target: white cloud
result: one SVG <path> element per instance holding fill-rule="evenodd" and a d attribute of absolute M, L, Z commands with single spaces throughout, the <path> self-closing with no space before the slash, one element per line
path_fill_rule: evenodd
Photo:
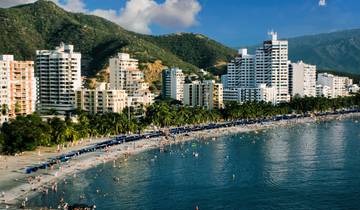
<path fill-rule="evenodd" d="M 324 7 L 322 6 L 326 6 L 326 0 L 319 0 L 319 6 Z"/>
<path fill-rule="evenodd" d="M 198 0 L 166 0 L 162 3 L 158 3 L 154 0 L 128 0 L 124 8 L 123 8 L 118 11 L 112 9 L 106 10 L 101 9 L 91 10 L 87 9 L 86 4 L 81 0 L 67 0 L 63 1 L 57 0 L 51 0 L 63 8 L 68 11 L 85 13 L 99 16 L 114 22 L 127 29 L 130 30 L 141 33 L 151 33 L 150 25 L 155 24 L 163 27 L 174 28 L 186 28 L 194 25 L 197 23 L 196 16 L 201 10 L 201 6 Z M 21 4 L 31 3 L 37 0 L 0 0 L 0 7 L 9 7 Z"/>
<path fill-rule="evenodd" d="M 37 0 L 0 0 L 0 8 L 7 8 L 15 6 L 22 4 L 26 4 L 35 2 Z"/>

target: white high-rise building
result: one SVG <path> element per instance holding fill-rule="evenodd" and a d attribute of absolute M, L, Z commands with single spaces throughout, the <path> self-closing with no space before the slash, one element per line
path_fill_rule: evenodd
<path fill-rule="evenodd" d="M 125 53 L 118 53 L 117 57 L 110 58 L 110 88 L 116 90 L 125 90 L 129 100 L 128 105 L 137 108 L 141 108 L 148 105 L 153 103 L 154 99 L 154 95 L 150 92 L 148 83 L 144 82 L 144 73 L 138 69 L 138 60 L 130 58 L 130 55 Z"/>
<path fill-rule="evenodd" d="M 239 87 L 243 88 L 250 87 L 255 87 L 255 73 L 254 69 L 255 57 L 254 55 L 249 55 L 247 51 L 247 49 L 240 49 L 237 57 L 229 63 L 228 62 L 227 83 L 227 88 L 235 88 Z"/>
<path fill-rule="evenodd" d="M 54 50 L 36 50 L 36 75 L 38 79 L 38 105 L 37 110 L 43 113 L 52 110 L 62 114 L 74 110 L 74 103 L 75 91 L 81 88 L 81 54 L 74 51 L 74 46 L 61 43 L 61 45 Z"/>
<path fill-rule="evenodd" d="M 143 74 L 142 72 L 138 70 L 138 60 L 130 58 L 130 55 L 125 53 L 118 53 L 117 57 L 110 58 L 110 81 L 111 89 L 115 89 L 124 90 L 131 86 L 133 82 L 133 80 L 139 80 L 143 79 Z"/>
<path fill-rule="evenodd" d="M 298 95 L 301 97 L 306 97 L 304 96 L 312 97 L 316 97 L 316 66 L 314 65 L 307 64 L 301 61 L 297 63 L 293 63 L 289 64 L 289 93 L 293 96 Z"/>
<path fill-rule="evenodd" d="M 255 81 L 257 85 L 265 84 L 269 87 L 275 87 L 277 96 L 276 99 L 277 103 L 286 102 L 290 101 L 289 89 L 288 62 L 288 40 L 278 40 L 277 33 L 271 31 L 272 40 L 266 41 L 262 44 L 264 45 L 256 51 L 255 66 Z"/>
<path fill-rule="evenodd" d="M 185 76 L 180 68 L 173 68 L 171 69 L 167 69 L 162 72 L 162 94 L 163 98 L 169 98 L 180 101 L 183 101 L 184 95 L 184 90 Z"/>
<path fill-rule="evenodd" d="M 229 63 L 228 64 L 227 81 L 226 88 L 254 88 L 255 86 L 255 73 L 254 69 L 255 57 L 254 55 L 249 55 L 247 51 L 247 49 L 240 49 L 237 57 Z"/>
<path fill-rule="evenodd" d="M 319 75 L 318 73 L 318 78 L 317 83 L 320 85 L 324 86 L 328 86 L 330 89 L 330 94 L 331 98 L 334 98 L 348 96 L 349 94 L 347 87 L 353 84 L 353 80 L 347 77 L 342 77 L 331 74 L 325 73 L 320 73 Z"/>

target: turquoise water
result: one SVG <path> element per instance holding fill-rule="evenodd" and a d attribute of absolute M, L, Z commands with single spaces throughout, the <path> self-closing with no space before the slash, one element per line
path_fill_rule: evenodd
<path fill-rule="evenodd" d="M 346 120 L 294 126 L 290 128 L 279 128 L 224 137 L 214 140 L 188 142 L 183 144 L 169 146 L 163 154 L 158 150 L 153 150 L 131 157 L 125 162 L 118 161 L 114 164 L 108 163 L 68 178 L 66 184 L 62 181 L 59 185 L 58 192 L 47 195 L 39 195 L 29 200 L 30 206 L 37 207 L 56 207 L 62 197 L 69 204 L 79 203 L 96 205 L 97 209 L 152 210 L 181 210 L 194 209 L 197 205 L 200 210 L 217 209 L 305 209 L 347 210 L 354 209 L 360 209 L 360 125 L 352 120 Z M 196 158 L 194 152 L 200 154 Z"/>

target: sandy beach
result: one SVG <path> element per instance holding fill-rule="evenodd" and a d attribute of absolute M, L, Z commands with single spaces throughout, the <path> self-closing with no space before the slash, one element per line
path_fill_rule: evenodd
<path fill-rule="evenodd" d="M 159 148 L 163 145 L 179 143 L 196 139 L 216 138 L 221 136 L 270 128 L 280 126 L 290 126 L 305 123 L 312 123 L 320 121 L 335 120 L 356 117 L 360 117 L 360 113 L 353 113 L 344 115 L 336 115 L 314 118 L 305 118 L 279 121 L 263 124 L 258 124 L 243 126 L 231 127 L 220 129 L 216 129 L 209 131 L 203 131 L 193 132 L 188 135 L 179 135 L 168 140 L 163 137 L 160 138 L 146 139 L 135 142 L 126 143 L 108 148 L 103 150 L 85 154 L 75 158 L 67 162 L 58 164 L 52 169 L 39 170 L 38 172 L 31 174 L 25 174 L 25 167 L 33 166 L 45 162 L 50 158 L 56 156 L 110 139 L 111 138 L 105 138 L 89 140 L 85 140 L 71 147 L 61 148 L 60 154 L 56 148 L 40 148 L 36 151 L 26 152 L 20 156 L 0 156 L 0 208 L 5 208 L 8 204 L 10 209 L 17 207 L 25 200 L 36 193 L 44 193 L 48 190 L 54 190 L 57 181 L 73 176 L 82 171 L 107 162 L 155 148 Z"/>

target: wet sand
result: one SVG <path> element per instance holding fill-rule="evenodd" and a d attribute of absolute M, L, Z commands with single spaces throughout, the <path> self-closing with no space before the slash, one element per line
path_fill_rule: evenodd
<path fill-rule="evenodd" d="M 85 154 L 71 160 L 65 163 L 58 164 L 52 169 L 41 170 L 32 174 L 25 174 L 25 168 L 31 166 L 45 162 L 50 158 L 97 143 L 111 139 L 109 138 L 96 139 L 91 141 L 87 140 L 75 146 L 68 148 L 64 148 L 59 154 L 56 147 L 52 148 L 40 148 L 40 155 L 38 150 L 31 152 L 26 152 L 20 156 L 1 156 L 0 161 L 0 207 L 7 205 L 20 205 L 26 198 L 50 188 L 52 184 L 67 177 L 76 176 L 76 174 L 84 170 L 91 168 L 100 164 L 115 160 L 122 157 L 139 153 L 154 148 L 159 148 L 163 145 L 173 144 L 196 139 L 216 138 L 221 136 L 270 128 L 280 126 L 290 126 L 303 123 L 313 123 L 317 121 L 322 121 L 340 119 L 344 118 L 359 117 L 360 113 L 322 117 L 314 118 L 306 118 L 280 121 L 263 124 L 259 124 L 226 128 L 203 131 L 193 132 L 186 135 L 179 135 L 174 138 L 165 139 L 165 137 L 140 140 L 141 141 L 127 143 L 111 147 L 104 150 Z M 38 178 L 29 184 L 29 177 Z"/>

